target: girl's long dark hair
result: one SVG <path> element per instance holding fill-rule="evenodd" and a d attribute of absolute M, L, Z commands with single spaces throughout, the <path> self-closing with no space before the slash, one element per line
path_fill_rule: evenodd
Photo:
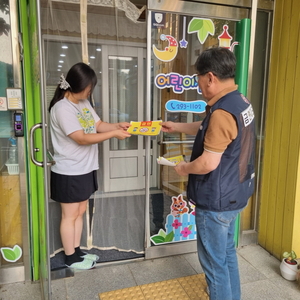
<path fill-rule="evenodd" d="M 71 67 L 67 74 L 66 79 L 70 86 L 70 87 L 65 90 L 60 88 L 60 84 L 58 84 L 53 97 L 50 103 L 49 108 L 49 112 L 54 105 L 59 101 L 64 98 L 65 92 L 69 91 L 75 94 L 81 92 L 85 89 L 91 84 L 91 94 L 97 82 L 97 77 L 93 69 L 83 62 L 79 62 Z"/>

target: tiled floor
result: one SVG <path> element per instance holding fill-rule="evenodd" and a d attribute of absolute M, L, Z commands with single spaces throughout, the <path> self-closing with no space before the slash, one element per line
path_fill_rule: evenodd
<path fill-rule="evenodd" d="M 121 264 L 105 265 L 98 264 L 96 268 L 88 271 L 76 271 L 74 277 L 69 277 L 52 281 L 52 299 L 59 300 L 67 299 L 74 300 L 86 300 L 99 299 L 99 294 L 110 291 L 178 278 L 203 273 L 196 254 L 192 253 L 150 260 L 140 260 Z M 238 249 L 238 254 L 242 288 L 242 300 L 300 300 L 300 290 L 297 282 L 290 282 L 281 277 L 279 267 L 280 261 L 272 256 L 258 245 L 251 245 Z M 0 300 L 42 300 L 39 283 L 25 282 L 27 283 L 19 283 L 3 285 L 0 288 Z"/>

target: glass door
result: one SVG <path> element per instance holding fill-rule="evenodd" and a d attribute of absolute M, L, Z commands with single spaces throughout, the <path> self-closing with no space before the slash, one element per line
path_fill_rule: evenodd
<path fill-rule="evenodd" d="M 20 45 L 22 60 L 22 79 L 24 95 L 24 117 L 26 121 L 26 133 L 29 144 L 25 147 L 26 158 L 28 198 L 28 207 L 30 222 L 31 278 L 34 281 L 40 281 L 43 299 L 51 299 L 51 284 L 49 248 L 48 204 L 48 166 L 51 165 L 47 148 L 47 124 L 44 94 L 43 58 L 40 23 L 40 0 L 32 0 L 19 3 L 20 24 L 21 32 Z M 33 16 L 28 19 L 28 15 Z"/>
<path fill-rule="evenodd" d="M 117 47 L 103 45 L 102 48 L 102 87 L 102 99 L 109 99 L 102 102 L 102 116 L 103 120 L 107 120 L 111 123 L 137 121 L 145 120 L 145 62 L 146 50 L 142 48 L 132 47 Z M 142 137 L 133 136 L 129 139 L 123 140 L 112 139 L 103 143 L 103 171 L 106 175 L 103 179 L 103 192 L 111 192 L 135 190 L 140 190 L 145 188 L 145 152 L 144 141 Z"/>
<path fill-rule="evenodd" d="M 150 5 L 150 10 L 148 16 L 148 31 L 151 38 L 148 42 L 149 53 L 152 57 L 148 60 L 151 80 L 150 99 L 156 104 L 152 106 L 164 121 L 185 122 L 192 122 L 204 119 L 206 103 L 194 77 L 195 73 L 194 65 L 197 58 L 202 51 L 211 47 L 225 47 L 234 52 L 238 58 L 238 69 L 248 64 L 248 56 L 239 49 L 249 49 L 249 44 L 245 43 L 250 39 L 249 29 L 244 35 L 243 23 L 239 21 L 247 16 L 247 9 L 231 8 L 232 12 L 226 9 L 221 12 L 214 6 L 192 3 L 185 3 L 182 7 L 174 5 L 174 7 L 162 7 L 154 0 Z M 166 253 L 177 253 L 196 250 L 196 243 L 195 208 L 186 197 L 187 177 L 177 175 L 173 168 L 165 165 L 159 165 L 156 175 L 157 181 L 157 193 L 150 196 L 149 207 L 150 241 L 145 256 L 149 258 Z M 184 134 L 174 134 L 162 133 L 157 146 L 157 152 L 159 156 L 171 159 L 180 156 L 189 162 L 193 143 L 195 137 Z M 241 92 L 245 94 L 247 90 L 247 68 L 242 72 L 238 72 L 237 81 Z M 195 11 L 205 11 L 205 15 L 195 14 Z M 249 25 L 249 19 L 245 22 Z"/>
<path fill-rule="evenodd" d="M 20 76 L 21 70 L 18 50 L 18 44 L 15 43 L 18 32 L 18 20 L 16 4 L 12 1 L 5 1 L 1 4 L 0 11 L 0 283 L 11 283 L 30 279 L 30 266 L 28 256 L 28 229 L 26 199 L 26 193 L 24 161 L 24 152 L 25 148 L 24 141 L 24 119 L 23 110 L 24 106 L 21 86 L 20 85 Z"/>

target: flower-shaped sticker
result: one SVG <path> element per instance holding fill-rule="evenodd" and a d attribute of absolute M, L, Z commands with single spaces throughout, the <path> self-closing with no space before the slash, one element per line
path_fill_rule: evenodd
<path fill-rule="evenodd" d="M 172 225 L 175 229 L 179 229 L 177 228 L 179 227 L 183 224 L 177 220 L 179 219 L 176 219 L 172 224 Z"/>
<path fill-rule="evenodd" d="M 187 227 L 186 227 L 181 231 L 181 233 L 185 239 L 187 237 L 193 232 Z"/>

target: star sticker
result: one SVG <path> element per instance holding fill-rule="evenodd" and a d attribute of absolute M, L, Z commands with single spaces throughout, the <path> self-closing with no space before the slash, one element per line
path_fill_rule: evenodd
<path fill-rule="evenodd" d="M 184 39 L 180 41 L 179 40 L 180 47 L 183 48 L 187 48 L 188 42 Z"/>

